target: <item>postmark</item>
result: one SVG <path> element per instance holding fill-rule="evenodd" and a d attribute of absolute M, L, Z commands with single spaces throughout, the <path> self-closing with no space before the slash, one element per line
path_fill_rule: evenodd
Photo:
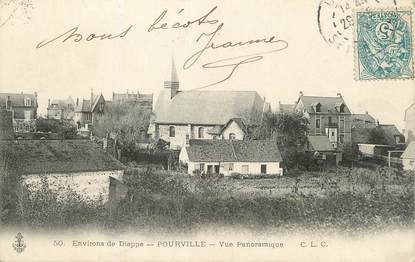
<path fill-rule="evenodd" d="M 353 32 L 354 22 L 353 11 L 357 8 L 361 9 L 366 8 L 376 8 L 389 6 L 398 6 L 400 0 L 321 0 L 318 7 L 317 14 L 317 23 L 319 32 L 322 38 L 327 45 L 334 48 L 345 51 L 347 53 L 351 50 L 353 50 Z"/>
<path fill-rule="evenodd" d="M 413 60 L 412 18 L 412 12 L 409 8 L 405 10 L 364 10 L 355 12 L 355 28 L 354 39 L 356 80 L 362 80 L 412 79 L 414 75 Z"/>

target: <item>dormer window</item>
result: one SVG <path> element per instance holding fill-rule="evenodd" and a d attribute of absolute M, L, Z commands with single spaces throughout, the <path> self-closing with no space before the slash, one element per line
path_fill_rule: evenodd
<path fill-rule="evenodd" d="M 31 106 L 32 105 L 31 100 L 30 98 L 25 98 L 24 101 L 24 105 L 27 106 Z"/>
<path fill-rule="evenodd" d="M 312 104 L 313 108 L 314 108 L 315 112 L 321 112 L 321 104 L 318 102 L 316 102 Z"/>
<path fill-rule="evenodd" d="M 343 104 L 341 104 L 339 108 L 340 113 L 344 113 L 345 105 Z"/>

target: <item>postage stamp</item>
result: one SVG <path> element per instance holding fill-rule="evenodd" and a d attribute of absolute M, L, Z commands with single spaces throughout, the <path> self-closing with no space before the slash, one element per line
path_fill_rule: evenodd
<path fill-rule="evenodd" d="M 355 12 L 355 56 L 356 76 L 357 80 L 371 80 L 404 79 L 409 79 L 414 77 L 413 59 L 412 19 L 412 10 L 380 10 L 374 11 L 368 10 Z"/>

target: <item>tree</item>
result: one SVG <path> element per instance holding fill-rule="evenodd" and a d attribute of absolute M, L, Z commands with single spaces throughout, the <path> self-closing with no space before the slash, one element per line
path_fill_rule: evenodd
<path fill-rule="evenodd" d="M 249 133 L 248 137 L 252 139 L 268 139 L 276 141 L 277 145 L 278 145 L 284 160 L 286 166 L 292 167 L 296 164 L 299 150 L 302 149 L 307 141 L 307 130 L 308 132 L 307 121 L 305 118 L 298 114 L 274 113 L 270 112 L 265 114 L 259 127 L 248 127 Z"/>
<path fill-rule="evenodd" d="M 72 122 L 64 120 L 48 119 L 43 118 L 39 117 L 41 118 L 36 119 L 36 130 L 41 132 L 52 133 L 56 133 L 61 137 L 64 139 L 71 139 L 76 138 L 77 134 L 77 130 L 76 126 Z"/>
<path fill-rule="evenodd" d="M 351 143 L 345 143 L 343 146 L 343 151 L 342 160 L 343 164 L 349 165 L 353 164 L 354 161 L 358 160 L 359 153 L 359 149 L 357 145 L 350 142 Z"/>
<path fill-rule="evenodd" d="M 100 137 L 104 137 L 110 133 L 116 136 L 123 151 L 127 153 L 135 152 L 136 144 L 138 142 L 147 140 L 147 131 L 150 121 L 151 111 L 131 103 L 120 104 L 114 103 L 106 106 L 104 118 L 97 124 L 94 127 L 93 133 Z"/>
<path fill-rule="evenodd" d="M 372 144 L 377 144 L 384 145 L 389 143 L 387 142 L 384 130 L 378 127 L 371 129 L 369 133 L 369 143 Z"/>

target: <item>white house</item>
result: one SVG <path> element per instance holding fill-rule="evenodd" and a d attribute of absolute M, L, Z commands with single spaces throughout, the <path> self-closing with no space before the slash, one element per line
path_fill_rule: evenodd
<path fill-rule="evenodd" d="M 164 81 L 164 90 L 159 94 L 154 111 L 154 118 L 150 125 L 148 133 L 155 139 L 162 139 L 170 143 L 170 149 L 181 149 L 187 138 L 205 140 L 221 138 L 221 131 L 225 125 L 229 124 L 228 128 L 224 134 L 226 139 L 233 133 L 232 137 L 238 138 L 243 136 L 240 130 L 232 130 L 238 125 L 243 122 L 248 125 L 260 123 L 263 112 L 267 108 L 264 99 L 260 97 L 258 93 L 254 91 L 204 90 L 193 90 L 185 91 L 179 90 L 179 83 L 175 67 L 173 64 L 171 74 L 171 81 Z M 241 121 L 235 119 L 242 119 Z"/>
<path fill-rule="evenodd" d="M 63 192 L 69 188 L 82 195 L 94 199 L 98 199 L 101 195 L 104 201 L 108 200 L 109 193 L 110 177 L 120 179 L 124 172 L 124 167 L 121 163 L 106 152 L 97 144 L 88 140 L 1 140 L 0 143 L 0 170 L 9 170 L 10 175 L 18 175 L 22 177 L 22 182 L 28 186 L 29 191 L 34 191 L 40 188 L 42 178 L 45 177 L 50 188 Z"/>
<path fill-rule="evenodd" d="M 410 170 L 414 171 L 415 169 L 415 141 L 412 141 L 407 147 L 403 154 L 401 156 L 403 166 L 404 170 Z"/>
<path fill-rule="evenodd" d="M 189 143 L 181 149 L 179 159 L 183 164 L 187 165 L 187 173 L 191 175 L 198 173 L 212 174 L 219 173 L 229 177 L 232 173 L 249 174 L 283 175 L 283 170 L 280 165 L 282 158 L 277 145 L 273 141 L 263 140 L 223 140 L 189 140 Z"/>

